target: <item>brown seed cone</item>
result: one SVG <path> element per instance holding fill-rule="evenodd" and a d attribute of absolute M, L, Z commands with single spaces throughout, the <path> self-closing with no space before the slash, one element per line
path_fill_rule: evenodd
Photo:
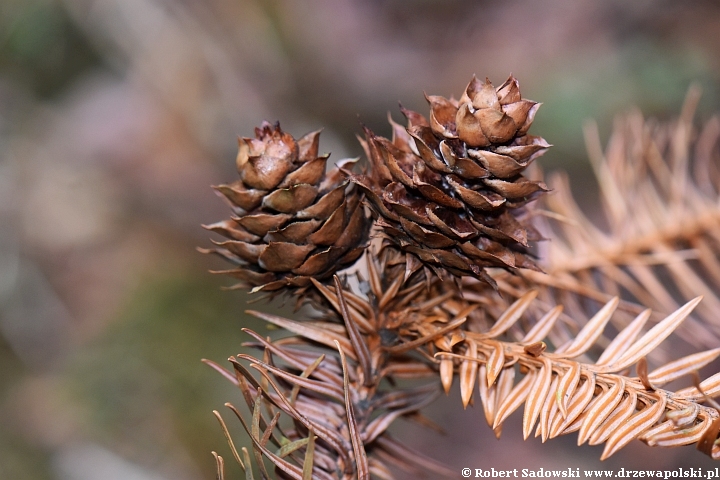
<path fill-rule="evenodd" d="M 521 172 L 550 146 L 544 139 L 526 134 L 540 104 L 521 98 L 517 80 L 512 76 L 497 90 L 487 79 L 484 84 L 474 77 L 459 101 L 438 96 L 426 96 L 431 108 L 430 121 L 418 113 L 402 109 L 410 124 L 406 130 L 389 119 L 393 127 L 392 141 L 365 130 L 366 140 L 362 142 L 370 162 L 368 175 L 355 175 L 350 179 L 363 189 L 385 235 L 410 257 L 414 256 L 441 276 L 445 271 L 457 276 L 470 275 L 493 284 L 484 268 L 498 267 L 510 270 L 537 267 L 528 254 L 529 243 L 542 238 L 526 219 L 525 205 L 547 189 L 543 182 L 528 181 Z"/>
<path fill-rule="evenodd" d="M 240 279 L 243 287 L 249 285 L 258 290 L 273 291 L 287 286 L 302 287 L 309 285 L 311 278 L 322 279 L 328 278 L 337 271 L 355 262 L 363 252 L 370 225 L 362 206 L 363 195 L 349 183 L 343 170 L 352 168 L 354 160 L 343 160 L 326 173 L 328 155 L 318 156 L 319 131 L 312 132 L 297 140 L 281 130 L 279 124 L 271 125 L 266 122 L 255 130 L 256 138 L 240 138 L 237 163 L 240 179 L 231 184 L 213 187 L 228 199 L 236 216 L 204 227 L 227 238 L 212 249 L 202 249 L 203 253 L 215 253 L 238 265 L 236 269 L 222 271 Z"/>

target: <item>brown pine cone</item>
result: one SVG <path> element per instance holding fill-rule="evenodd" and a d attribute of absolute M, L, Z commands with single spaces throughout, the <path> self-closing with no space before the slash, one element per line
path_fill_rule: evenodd
<path fill-rule="evenodd" d="M 352 168 L 354 160 L 343 160 L 326 173 L 328 155 L 318 156 L 319 131 L 312 132 L 297 140 L 280 129 L 279 124 L 271 125 L 266 122 L 255 130 L 256 138 L 240 138 L 237 163 L 240 179 L 231 184 L 213 187 L 230 201 L 235 217 L 204 227 L 225 237 L 228 241 L 216 242 L 217 248 L 201 250 L 205 253 L 216 253 L 235 264 L 238 268 L 221 272 L 231 274 L 257 290 L 276 290 L 285 286 L 300 287 L 309 285 L 311 278 L 324 279 L 353 263 L 363 252 L 370 225 L 362 206 L 362 194 L 349 183 L 343 170 Z"/>
<path fill-rule="evenodd" d="M 418 113 L 402 109 L 409 123 L 407 130 L 391 121 L 393 128 L 393 141 L 375 135 L 366 129 L 366 140 L 363 144 L 371 164 L 368 175 L 355 175 L 350 179 L 362 187 L 386 237 L 407 254 L 409 264 L 419 265 L 417 259 L 441 276 L 446 271 L 457 276 L 470 275 L 493 284 L 485 267 L 538 269 L 528 254 L 529 242 L 541 239 L 537 231 L 524 219 L 525 205 L 547 189 L 543 183 L 530 181 L 522 176 L 521 172 L 550 146 L 544 139 L 526 134 L 540 104 L 521 98 L 517 80 L 512 76 L 497 90 L 487 79 L 483 84 L 474 77 L 459 101 L 438 96 L 426 97 L 431 106 L 430 121 Z"/>

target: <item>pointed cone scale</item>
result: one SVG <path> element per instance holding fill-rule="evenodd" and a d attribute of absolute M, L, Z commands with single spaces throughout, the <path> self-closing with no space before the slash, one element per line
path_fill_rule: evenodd
<path fill-rule="evenodd" d="M 263 200 L 263 207 L 281 213 L 294 213 L 305 208 L 313 203 L 318 193 L 316 187 L 308 184 L 299 184 L 286 189 L 278 189 L 267 195 Z"/>
<path fill-rule="evenodd" d="M 319 138 L 322 128 L 305 135 L 297 140 L 298 152 L 299 160 L 304 163 L 314 160 L 318 157 L 319 145 Z M 315 182 L 307 182 L 311 184 Z"/>
<path fill-rule="evenodd" d="M 308 255 L 314 249 L 314 245 L 298 245 L 291 243 L 270 242 L 260 255 L 258 263 L 261 267 L 271 272 L 282 272 L 289 271 L 300 266 Z"/>

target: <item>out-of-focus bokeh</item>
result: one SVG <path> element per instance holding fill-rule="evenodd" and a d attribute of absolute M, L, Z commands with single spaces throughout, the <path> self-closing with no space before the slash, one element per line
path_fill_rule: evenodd
<path fill-rule="evenodd" d="M 700 118 L 719 110 L 720 91 L 720 5 L 717 1 L 433 0 L 205 0 L 1 0 L 0 5 L 0 479 L 172 479 L 214 479 L 213 448 L 231 457 L 211 410 L 238 399 L 235 388 L 199 361 L 205 357 L 219 362 L 240 351 L 242 325 L 266 330 L 244 315 L 246 295 L 219 290 L 230 281 L 206 273 L 223 265 L 194 251 L 210 237 L 199 225 L 226 218 L 228 211 L 209 185 L 235 180 L 236 135 L 249 136 L 261 120 L 281 120 L 284 129 L 297 136 L 322 126 L 321 149 L 336 159 L 362 154 L 356 139 L 360 122 L 388 136 L 387 111 L 401 121 L 397 104 L 426 113 L 423 93 L 459 96 L 473 73 L 499 84 L 511 73 L 520 80 L 524 96 L 543 103 L 532 131 L 556 146 L 540 161 L 544 168 L 569 170 L 578 193 L 592 191 L 582 138 L 582 121 L 594 117 L 606 137 L 614 115 L 636 105 L 648 114 L 666 118 L 678 112 L 691 81 L 703 87 Z M 598 467 L 599 448 L 576 448 L 574 435 L 540 446 L 539 439 L 521 443 L 519 419 L 507 423 L 503 440 L 496 441 L 477 408 L 463 412 L 456 392 L 433 407 L 430 415 L 449 432 L 442 438 L 399 424 L 395 431 L 420 449 L 456 468 L 485 468 Z M 602 466 L 631 468 L 713 465 L 692 448 L 663 450 L 631 445 Z"/>

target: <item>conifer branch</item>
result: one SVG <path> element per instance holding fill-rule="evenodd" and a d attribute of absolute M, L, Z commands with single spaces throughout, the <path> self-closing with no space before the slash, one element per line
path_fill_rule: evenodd
<path fill-rule="evenodd" d="M 344 161 L 325 173 L 326 156 L 318 155 L 318 131 L 296 140 L 276 125 L 263 124 L 253 139 L 241 139 L 238 157 L 239 181 L 216 188 L 230 203 L 235 217 L 206 227 L 228 239 L 208 250 L 236 264 L 227 272 L 255 291 L 293 294 L 299 305 L 311 303 L 316 314 L 293 319 L 256 311 L 249 313 L 292 334 L 276 341 L 245 329 L 260 354 L 232 357 L 232 372 L 211 361 L 205 362 L 239 387 L 251 418 L 228 403 L 250 437 L 252 452 L 236 449 L 222 417 L 216 413 L 237 464 L 253 479 L 253 468 L 269 479 L 266 460 L 280 478 L 312 479 L 392 478 L 391 467 L 453 476 L 453 472 L 412 450 L 387 434 L 388 427 L 401 417 L 438 429 L 420 412 L 458 377 L 463 407 L 480 400 L 486 421 L 499 438 L 506 418 L 524 404 L 523 435 L 548 439 L 577 431 L 578 443 L 605 444 L 604 460 L 636 438 L 652 446 L 696 445 L 700 451 L 720 460 L 720 414 L 712 398 L 720 393 L 720 372 L 679 391 L 666 390 L 667 383 L 699 371 L 720 356 L 720 262 L 720 121 L 712 118 L 696 136 L 691 123 L 699 93 L 692 89 L 679 121 L 663 125 L 633 113 L 620 118 L 604 153 L 594 127 L 585 128 L 589 154 L 600 188 L 606 227 L 583 214 L 562 175 L 550 179 L 554 191 L 538 209 L 530 204 L 548 190 L 544 183 L 524 177 L 525 169 L 551 146 L 543 138 L 527 134 L 540 104 L 521 97 L 518 81 L 512 76 L 499 87 L 473 77 L 459 100 L 430 95 L 430 117 L 401 108 L 408 122 L 407 129 L 391 120 L 391 140 L 365 129 L 363 144 L 369 167 L 361 173 L 352 172 L 354 160 Z M 669 358 L 661 343 L 672 333 L 707 349 L 678 359 Z M 224 460 L 215 453 L 218 478 L 223 478 Z M 355 264 L 353 273 L 338 275 L 337 270 Z M 397 387 L 399 378 L 422 383 Z"/>

